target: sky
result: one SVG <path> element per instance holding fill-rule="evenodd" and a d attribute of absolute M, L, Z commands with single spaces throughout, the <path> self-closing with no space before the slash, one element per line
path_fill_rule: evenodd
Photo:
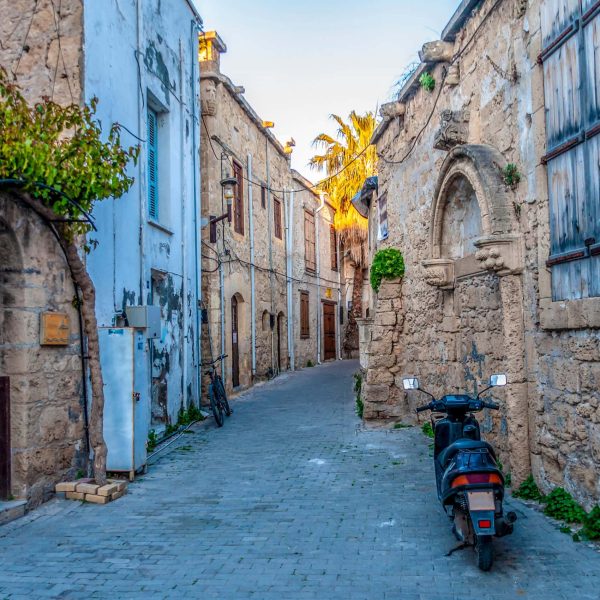
<path fill-rule="evenodd" d="M 439 39 L 442 31 L 460 0 L 194 0 L 203 20 L 205 31 L 216 30 L 227 46 L 227 53 L 221 56 L 221 71 L 236 84 L 245 87 L 245 96 L 261 118 L 276 123 L 273 132 L 283 144 L 292 136 L 296 142 L 291 166 L 314 182 L 326 175 L 310 169 L 307 162 L 317 151 L 311 142 L 321 131 L 335 136 L 336 128 L 328 115 L 335 113 L 345 118 L 353 109 L 360 113 L 377 110 L 381 104 L 392 99 L 395 84 L 410 63 L 418 59 L 418 51 L 425 42 Z"/>

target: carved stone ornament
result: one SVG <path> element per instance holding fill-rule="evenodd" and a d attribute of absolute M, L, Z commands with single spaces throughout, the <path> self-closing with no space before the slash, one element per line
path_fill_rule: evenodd
<path fill-rule="evenodd" d="M 460 82 L 460 67 L 458 62 L 451 65 L 448 70 L 445 81 L 445 85 L 452 86 L 457 86 Z"/>
<path fill-rule="evenodd" d="M 405 104 L 398 102 L 391 102 L 382 104 L 379 111 L 381 116 L 385 118 L 394 118 L 405 114 Z"/>
<path fill-rule="evenodd" d="M 443 110 L 440 116 L 440 126 L 434 137 L 434 148 L 447 151 L 451 150 L 454 146 L 466 144 L 468 136 L 468 124 L 470 117 L 470 112 L 466 110 L 457 111 Z"/>
<path fill-rule="evenodd" d="M 422 262 L 423 266 L 425 269 L 425 281 L 430 285 L 446 289 L 452 289 L 454 286 L 454 261 L 450 259 L 433 259 Z"/>
<path fill-rule="evenodd" d="M 217 111 L 217 102 L 216 85 L 214 81 L 210 80 L 206 80 L 203 84 L 201 99 L 201 103 L 202 115 L 207 116 L 215 116 Z"/>
<path fill-rule="evenodd" d="M 523 258 L 522 243 L 519 236 L 494 235 L 489 237 L 481 238 L 473 243 L 477 249 L 475 256 L 479 263 L 482 269 L 495 272 L 501 275 L 514 274 L 522 272 L 523 268 Z"/>

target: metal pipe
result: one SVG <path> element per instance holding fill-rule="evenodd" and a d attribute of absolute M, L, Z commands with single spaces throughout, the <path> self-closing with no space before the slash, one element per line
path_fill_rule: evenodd
<path fill-rule="evenodd" d="M 337 268 L 338 290 L 338 310 L 336 327 L 337 337 L 337 359 L 342 360 L 341 345 L 341 324 L 342 326 L 340 315 L 343 311 L 342 303 L 341 284 L 341 269 L 340 244 L 339 234 L 338 236 L 336 232 L 336 256 Z M 335 226 L 335 215 L 334 217 L 334 228 Z"/>
<path fill-rule="evenodd" d="M 144 173 L 143 164 L 147 157 L 147 153 L 143 144 L 138 163 L 139 207 L 139 245 L 140 249 L 139 264 L 140 273 L 139 276 L 139 303 L 144 306 L 146 303 L 143 287 L 145 259 L 145 223 L 146 205 L 144 179 Z M 141 69 L 138 69 L 138 87 L 139 93 L 137 94 L 138 104 L 138 129 L 141 138 L 145 122 L 143 111 L 144 107 L 144 100 L 141 89 L 143 91 Z M 141 0 L 136 0 L 136 16 L 137 20 L 136 39 L 136 53 L 141 55 L 141 39 L 143 22 L 141 8 Z"/>
<path fill-rule="evenodd" d="M 295 351 L 294 312 L 293 307 L 294 303 L 293 296 L 293 262 L 292 258 L 293 248 L 293 233 L 294 199 L 294 189 L 288 192 L 288 199 L 285 204 L 287 213 L 286 216 L 286 251 L 287 283 L 288 337 L 288 349 L 290 360 L 290 369 L 295 371 Z"/>
<path fill-rule="evenodd" d="M 325 200 L 324 199 L 324 193 L 320 192 L 320 205 L 315 212 L 315 221 L 316 261 L 317 291 L 317 364 L 321 364 L 321 313 L 320 268 L 320 256 L 319 233 L 319 213 L 324 207 Z"/>
<path fill-rule="evenodd" d="M 272 240 L 272 229 L 271 218 L 272 212 L 271 203 L 270 174 L 268 154 L 268 145 L 269 141 L 267 132 L 265 130 L 265 152 L 266 172 L 267 194 L 267 214 L 268 236 L 269 264 L 270 298 L 270 313 L 273 324 L 277 318 L 274 311 L 274 294 L 273 271 Z M 271 329 L 271 373 L 275 376 L 274 351 L 274 325 Z"/>
<path fill-rule="evenodd" d="M 219 267 L 220 289 L 220 317 L 221 351 L 221 355 L 226 353 L 225 346 L 225 307 L 224 274 L 223 263 L 220 261 Z M 222 375 L 223 382 L 226 382 L 226 370 L 227 361 L 224 359 L 221 363 Z"/>
<path fill-rule="evenodd" d="M 256 320 L 255 297 L 255 266 L 254 233 L 253 210 L 253 186 L 251 183 L 248 188 L 249 223 L 250 237 L 250 267 L 251 289 L 251 373 L 252 381 L 254 381 L 256 374 Z M 247 175 L 248 181 L 252 181 L 252 155 L 248 152 L 247 159 Z"/>

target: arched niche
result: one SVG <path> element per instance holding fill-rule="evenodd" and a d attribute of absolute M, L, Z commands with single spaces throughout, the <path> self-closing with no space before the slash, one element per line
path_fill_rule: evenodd
<path fill-rule="evenodd" d="M 430 227 L 429 259 L 424 261 L 426 281 L 432 285 L 445 288 L 452 288 L 456 275 L 466 275 L 489 270 L 502 273 L 519 273 L 523 263 L 521 245 L 513 210 L 511 192 L 504 183 L 501 168 L 507 162 L 499 152 L 491 146 L 470 144 L 458 146 L 449 152 L 441 167 L 433 198 Z M 456 274 L 456 267 L 460 267 L 460 272 Z"/>

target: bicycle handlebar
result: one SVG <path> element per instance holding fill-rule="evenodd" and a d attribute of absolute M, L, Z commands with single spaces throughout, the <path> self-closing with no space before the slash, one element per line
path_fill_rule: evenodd
<path fill-rule="evenodd" d="M 200 364 L 201 367 L 204 366 L 214 365 L 217 362 L 227 357 L 229 355 L 225 354 L 223 354 L 211 361 L 202 361 Z"/>

